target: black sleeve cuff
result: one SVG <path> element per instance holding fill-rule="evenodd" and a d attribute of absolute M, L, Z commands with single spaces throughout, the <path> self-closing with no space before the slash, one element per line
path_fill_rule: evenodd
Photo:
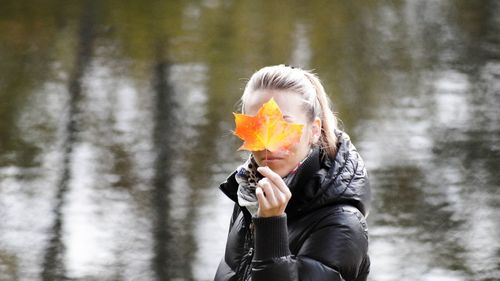
<path fill-rule="evenodd" d="M 255 253 L 254 260 L 264 260 L 279 257 L 288 256 L 290 255 L 288 234 L 287 221 L 286 213 L 285 215 L 274 217 L 254 217 L 252 218 L 255 228 Z"/>

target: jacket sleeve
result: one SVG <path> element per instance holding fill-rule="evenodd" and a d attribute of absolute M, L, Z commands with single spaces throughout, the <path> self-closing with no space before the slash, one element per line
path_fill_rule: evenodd
<path fill-rule="evenodd" d="M 216 273 L 214 279 L 215 281 L 220 280 L 234 280 L 235 274 L 234 270 L 232 268 L 228 263 L 226 259 L 227 252 L 228 250 L 226 245 L 226 251 L 223 256 L 216 271 Z M 228 236 L 231 231 L 238 216 L 241 210 L 237 204 L 234 204 L 233 211 L 230 221 L 229 229 L 228 232 Z"/>
<path fill-rule="evenodd" d="M 316 281 L 329 280 L 366 280 L 367 273 L 360 269 L 367 268 L 366 263 L 370 263 L 367 256 L 368 240 L 363 215 L 350 211 L 342 211 L 326 217 L 313 228 L 315 228 L 305 240 L 296 256 L 291 255 L 288 244 L 287 216 L 264 218 L 254 218 L 255 232 L 255 254 L 252 266 L 252 281 L 301 281 L 312 280 Z"/>

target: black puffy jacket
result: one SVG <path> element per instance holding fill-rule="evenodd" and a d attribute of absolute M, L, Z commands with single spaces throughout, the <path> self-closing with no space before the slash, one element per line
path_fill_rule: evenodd
<path fill-rule="evenodd" d="M 286 215 L 280 217 L 260 218 L 252 217 L 248 211 L 235 203 L 227 241 L 225 254 L 216 272 L 215 281 L 231 280 L 278 281 L 313 280 L 311 281 L 334 280 L 366 280 L 371 265 L 367 254 L 368 246 L 368 237 L 365 217 L 369 209 L 370 190 L 364 163 L 346 133 L 338 131 L 339 142 L 337 155 L 334 160 L 327 157 L 323 150 L 317 149 L 304 162 L 299 168 L 295 177 L 289 185 L 292 195 L 285 211 Z M 237 202 L 237 185 L 234 172 L 219 188 L 232 200 Z"/>

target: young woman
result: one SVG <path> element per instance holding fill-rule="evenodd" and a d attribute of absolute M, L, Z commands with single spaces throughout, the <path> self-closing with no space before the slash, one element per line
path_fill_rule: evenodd
<path fill-rule="evenodd" d="M 217 270 L 215 280 L 289 281 L 304 280 L 320 281 L 325 280 L 366 280 L 371 264 L 368 255 L 368 236 L 365 218 L 368 214 L 370 191 L 366 170 L 362 159 L 351 142 L 347 134 L 337 129 L 337 120 L 330 108 L 324 89 L 316 75 L 308 71 L 283 65 L 263 67 L 252 75 L 245 88 L 242 98 L 242 112 L 249 115 L 255 115 L 261 106 L 272 98 L 277 102 L 287 122 L 304 124 L 300 141 L 291 148 L 289 153 L 262 151 L 254 151 L 245 163 L 240 166 L 219 187 L 235 203 L 230 225 L 225 254 Z"/>

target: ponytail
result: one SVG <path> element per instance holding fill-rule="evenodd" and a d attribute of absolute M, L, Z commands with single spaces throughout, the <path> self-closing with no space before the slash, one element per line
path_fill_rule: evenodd
<path fill-rule="evenodd" d="M 322 124 L 321 132 L 321 136 L 319 140 L 321 146 L 327 153 L 331 158 L 335 157 L 337 150 L 337 142 L 338 140 L 335 132 L 338 126 L 338 121 L 336 117 L 333 113 L 330 106 L 330 101 L 318 77 L 314 74 L 308 71 L 303 70 L 304 74 L 309 80 L 315 89 L 316 93 L 316 97 L 319 103 L 320 111 L 320 117 Z"/>

